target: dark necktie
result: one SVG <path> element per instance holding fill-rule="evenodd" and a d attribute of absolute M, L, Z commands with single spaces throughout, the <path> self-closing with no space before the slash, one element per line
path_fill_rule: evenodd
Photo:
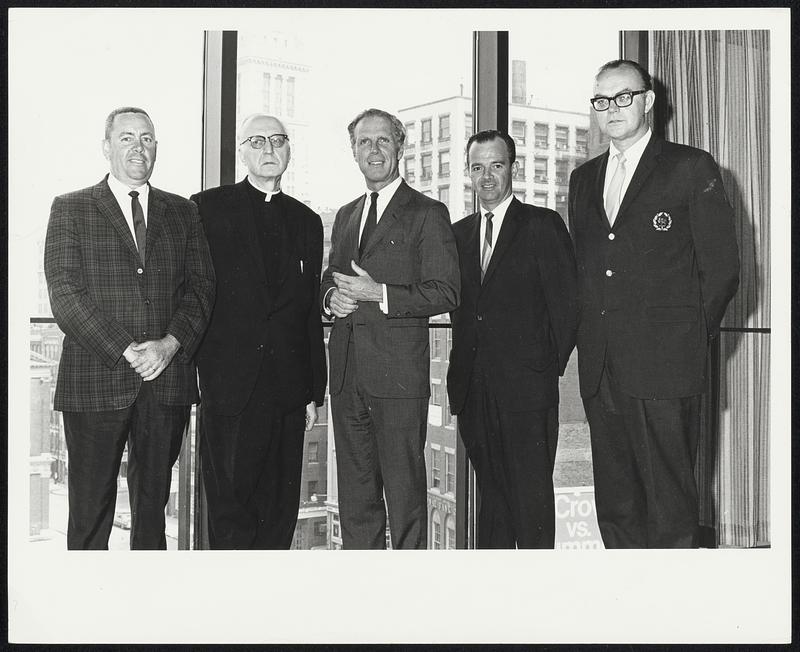
<path fill-rule="evenodd" d="M 488 267 L 492 252 L 492 239 L 493 225 L 492 221 L 493 215 L 490 211 L 485 214 L 486 220 L 486 227 L 484 240 L 481 257 L 481 281 L 483 281 L 486 271 Z"/>
<path fill-rule="evenodd" d="M 359 247 L 359 256 L 363 255 L 363 253 L 369 240 L 377 225 L 377 204 L 378 192 L 372 192 L 370 196 L 371 200 L 370 206 L 368 212 L 366 222 L 362 234 Z"/>
<path fill-rule="evenodd" d="M 146 228 L 143 211 L 142 207 L 138 199 L 139 191 L 132 191 L 128 193 L 131 198 L 131 205 L 136 242 L 142 263 L 145 261 L 146 234 Z"/>

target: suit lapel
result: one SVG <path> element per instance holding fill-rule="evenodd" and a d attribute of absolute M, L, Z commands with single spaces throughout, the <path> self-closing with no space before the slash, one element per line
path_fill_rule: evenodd
<path fill-rule="evenodd" d="M 495 270 L 515 239 L 519 226 L 518 200 L 512 198 L 507 210 L 494 248 L 491 256 L 488 268 L 484 277 L 482 287 L 486 287 L 490 282 Z"/>
<path fill-rule="evenodd" d="M 230 219 L 239 235 L 239 241 L 242 245 L 244 252 L 244 257 L 254 281 L 253 285 L 257 288 L 264 302 L 271 303 L 271 298 L 267 286 L 264 282 L 266 274 L 255 221 L 256 217 L 253 212 L 252 203 L 246 186 L 248 182 L 246 179 L 233 186 L 234 197 L 230 203 Z"/>
<path fill-rule="evenodd" d="M 401 182 L 385 209 L 376 226 L 369 241 L 364 248 L 364 256 L 381 241 L 389 230 L 396 219 L 399 213 L 410 198 L 410 190 L 404 181 Z"/>
<path fill-rule="evenodd" d="M 304 250 L 299 240 L 301 231 L 299 228 L 298 220 L 293 218 L 289 213 L 288 205 L 282 192 L 280 195 L 272 198 L 273 202 L 277 199 L 281 202 L 280 207 L 281 218 L 283 219 L 283 226 L 286 230 L 285 241 L 287 245 L 286 249 L 281 252 L 279 265 L 278 286 L 282 286 L 286 280 L 288 273 L 296 262 L 301 257 L 300 253 Z"/>
<path fill-rule="evenodd" d="M 147 225 L 146 236 L 146 259 L 149 259 L 153 250 L 153 246 L 157 242 L 163 231 L 166 217 L 166 202 L 162 192 L 150 186 L 148 205 Z"/>
<path fill-rule="evenodd" d="M 597 168 L 594 181 L 592 203 L 593 207 L 596 207 L 596 211 L 599 219 L 601 219 L 610 231 L 611 226 L 608 217 L 605 211 L 604 192 L 604 187 L 606 174 L 609 158 L 609 150 L 607 150 L 598 161 Z"/>
<path fill-rule="evenodd" d="M 348 219 L 343 240 L 345 251 L 350 251 L 346 263 L 346 268 L 342 269 L 342 273 L 348 274 L 352 273 L 349 261 L 354 260 L 360 262 L 359 249 L 360 224 L 365 202 L 365 198 L 363 195 L 355 204 Z"/>
<path fill-rule="evenodd" d="M 652 135 L 650 141 L 647 145 L 637 166 L 633 177 L 626 191 L 615 220 L 615 225 L 624 220 L 626 211 L 641 190 L 644 184 L 658 163 L 663 141 Z"/>
<path fill-rule="evenodd" d="M 119 205 L 114 195 L 108 187 L 107 177 L 94 187 L 93 196 L 96 201 L 98 210 L 103 216 L 107 218 L 117 232 L 120 238 L 125 244 L 134 256 L 139 260 L 139 252 L 132 234 Z"/>
<path fill-rule="evenodd" d="M 461 263 L 467 281 L 478 287 L 481 285 L 480 271 L 480 235 L 481 213 L 477 212 L 468 217 L 468 231 Z"/>

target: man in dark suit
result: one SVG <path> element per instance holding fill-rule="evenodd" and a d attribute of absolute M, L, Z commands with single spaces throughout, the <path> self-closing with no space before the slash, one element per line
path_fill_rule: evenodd
<path fill-rule="evenodd" d="M 634 61 L 616 60 L 603 66 L 596 77 L 595 94 L 591 101 L 600 130 L 611 138 L 610 150 L 575 169 L 570 180 L 569 219 L 578 264 L 580 312 L 578 343 L 580 387 L 590 427 L 598 523 L 607 548 L 652 548 L 697 547 L 699 530 L 697 492 L 693 473 L 700 425 L 700 396 L 706 386 L 706 359 L 710 341 L 716 337 L 727 305 L 738 287 L 739 260 L 732 213 L 716 163 L 707 152 L 662 140 L 651 133 L 646 119 L 655 101 L 650 75 Z"/>
<path fill-rule="evenodd" d="M 396 117 L 378 109 L 370 109 L 359 114 L 348 127 L 354 157 L 365 179 L 367 192 L 341 208 L 335 219 L 328 265 L 322 280 L 322 306 L 335 319 L 329 340 L 330 386 L 336 450 L 339 502 L 343 544 L 346 549 L 384 549 L 387 506 L 393 548 L 424 549 L 427 544 L 426 477 L 424 459 L 428 399 L 430 394 L 428 317 L 451 310 L 459 303 L 458 258 L 446 206 L 408 187 L 398 174 L 405 138 L 404 126 Z"/>
<path fill-rule="evenodd" d="M 209 544 L 216 549 L 290 549 L 298 514 L 304 434 L 317 420 L 317 407 L 323 403 L 326 381 L 326 364 L 320 313 L 318 307 L 323 238 L 321 218 L 307 206 L 281 191 L 281 179 L 291 158 L 290 143 L 282 122 L 271 116 L 255 113 L 244 120 L 237 135 L 239 157 L 249 172 L 242 182 L 205 191 L 191 197 L 198 205 L 217 276 L 218 292 L 208 331 L 198 353 L 201 396 L 201 464 L 208 504 Z"/>
<path fill-rule="evenodd" d="M 480 497 L 477 531 L 477 548 L 553 548 L 555 537 L 554 491 L 552 477 L 558 434 L 558 376 L 563 374 L 575 342 L 576 316 L 576 272 L 572 245 L 564 222 L 555 211 L 520 203 L 512 194 L 512 181 L 517 171 L 515 143 L 507 134 L 492 129 L 471 136 L 467 144 L 468 171 L 481 209 L 453 225 L 461 264 L 461 305 L 451 313 L 453 342 L 448 373 L 448 390 L 452 414 L 458 415 L 458 429 L 476 473 Z"/>
<path fill-rule="evenodd" d="M 67 540 L 68 549 L 106 549 L 113 521 L 118 475 L 125 443 L 128 447 L 128 483 L 132 516 L 130 545 L 132 549 L 166 549 L 164 510 L 169 497 L 172 467 L 178 456 L 191 404 L 197 402 L 196 370 L 192 358 L 208 322 L 214 295 L 214 275 L 206 241 L 194 204 L 185 199 L 149 186 L 157 148 L 153 124 L 140 108 L 126 107 L 114 111 L 107 117 L 103 150 L 110 164 L 110 174 L 97 185 L 55 198 L 52 206 L 45 247 L 44 263 L 53 314 L 65 335 L 53 408 L 62 411 L 69 457 L 69 518 Z"/>

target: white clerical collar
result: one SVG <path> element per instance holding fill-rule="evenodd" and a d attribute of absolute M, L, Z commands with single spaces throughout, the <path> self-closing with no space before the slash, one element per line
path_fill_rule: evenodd
<path fill-rule="evenodd" d="M 281 193 L 281 189 L 279 188 L 273 191 L 266 191 L 262 189 L 257 187 L 250 179 L 248 174 L 247 181 L 252 187 L 265 195 L 264 202 L 270 202 L 272 197 L 276 195 Z"/>

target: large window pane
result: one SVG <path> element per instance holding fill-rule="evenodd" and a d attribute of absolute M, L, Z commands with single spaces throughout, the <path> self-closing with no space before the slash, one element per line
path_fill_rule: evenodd
<path fill-rule="evenodd" d="M 572 170 L 599 151 L 590 151 L 590 142 L 594 142 L 597 150 L 598 135 L 591 125 L 589 98 L 592 94 L 594 73 L 603 63 L 619 57 L 619 35 L 615 29 L 601 29 L 589 23 L 569 23 L 564 14 L 536 14 L 536 39 L 531 39 L 527 31 L 513 30 L 509 32 L 509 125 L 516 142 L 518 158 L 533 162 L 532 174 L 518 174 L 514 183 L 514 193 L 521 199 L 526 195 L 534 205 L 555 209 L 566 223 L 568 219 L 568 182 Z M 560 380 L 560 428 L 554 475 L 557 520 L 556 547 L 602 547 L 594 513 L 593 481 L 588 427 L 578 389 L 577 355 L 573 353 L 565 374 Z M 571 39 L 581 44 L 581 55 L 553 55 L 563 49 L 563 35 L 567 28 Z"/>
<path fill-rule="evenodd" d="M 325 19 L 293 22 L 284 14 L 275 14 L 264 32 L 240 31 L 238 35 L 237 96 L 237 124 L 252 112 L 269 112 L 282 119 L 292 142 L 292 160 L 281 182 L 285 191 L 304 202 L 321 215 L 325 231 L 325 261 L 326 265 L 331 231 L 337 209 L 365 191 L 364 180 L 353 160 L 346 126 L 363 108 L 380 107 L 398 116 L 407 130 L 406 148 L 400 170 L 409 185 L 447 205 L 453 222 L 472 210 L 464 193 L 463 149 L 471 130 L 471 30 L 447 32 L 419 21 L 409 22 L 407 31 L 393 21 L 392 33 L 413 33 L 415 41 L 437 43 L 436 67 L 431 69 L 430 52 L 423 48 L 383 49 L 380 57 L 364 57 L 362 36 L 382 25 L 380 17 L 363 14 L 356 23 L 341 23 L 334 28 Z M 455 462 L 443 452 L 456 450 L 456 428 L 447 403 L 446 376 L 451 341 L 445 328 L 431 330 L 431 384 L 426 451 L 429 486 L 429 547 L 438 539 L 440 548 L 455 539 L 446 539 L 441 515 L 455 516 Z M 331 420 L 307 434 L 307 448 L 313 439 L 319 449 L 319 462 L 305 462 L 301 487 L 301 517 L 295 535 L 294 548 L 341 547 L 335 474 L 335 450 Z M 315 524 L 325 522 L 326 540 L 317 537 L 313 546 L 311 533 L 324 531 Z M 243 178 L 246 172 L 237 161 L 236 180 Z M 440 514 L 437 534 L 432 519 L 435 513 Z M 448 321 L 447 315 L 431 320 L 440 323 Z M 265 80 L 270 79 L 270 90 L 265 90 Z M 315 495 L 309 495 L 312 479 Z M 424 75 L 414 73 L 421 70 L 430 71 Z"/>

